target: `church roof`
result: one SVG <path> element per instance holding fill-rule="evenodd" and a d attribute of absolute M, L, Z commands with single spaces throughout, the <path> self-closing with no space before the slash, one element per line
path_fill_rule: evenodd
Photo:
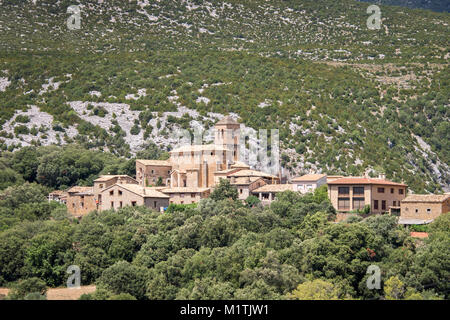
<path fill-rule="evenodd" d="M 278 177 L 264 172 L 253 170 L 244 169 L 228 175 L 230 177 L 250 177 L 254 176 L 258 177 L 271 178 L 278 179 Z"/>
<path fill-rule="evenodd" d="M 233 124 L 237 125 L 238 123 L 230 116 L 225 116 L 225 117 L 221 119 L 221 120 L 216 123 L 216 125 Z"/>
<path fill-rule="evenodd" d="M 223 147 L 223 146 L 211 144 L 206 144 L 208 145 L 185 145 L 174 149 L 170 151 L 170 153 L 189 152 L 194 152 L 213 151 L 231 151 L 228 149 Z"/>

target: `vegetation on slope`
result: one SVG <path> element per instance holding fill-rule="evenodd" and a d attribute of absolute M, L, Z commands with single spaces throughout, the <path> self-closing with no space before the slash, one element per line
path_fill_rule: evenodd
<path fill-rule="evenodd" d="M 97 284 L 96 293 L 83 295 L 82 299 L 350 299 L 427 299 L 448 298 L 449 237 L 448 232 L 450 215 L 440 216 L 430 227 L 430 238 L 420 245 L 410 238 L 407 229 L 397 226 L 397 218 L 389 215 L 376 216 L 364 219 L 358 218 L 336 224 L 330 222 L 334 216 L 334 209 L 326 198 L 326 189 L 320 188 L 315 193 L 302 196 L 289 191 L 279 195 L 270 207 L 248 206 L 239 201 L 223 198 L 202 200 L 197 206 L 172 206 L 163 214 L 141 207 L 127 207 L 116 211 L 92 212 L 80 221 L 62 215 L 63 208 L 43 200 L 35 200 L 34 206 L 45 204 L 51 206 L 50 217 L 27 217 L 0 233 L 0 284 L 15 287 L 9 299 L 19 299 L 32 292 L 39 291 L 38 298 L 45 290 L 41 283 L 51 287 L 65 285 L 67 266 L 75 264 L 81 268 L 81 285 Z M 369 276 L 366 272 L 369 265 L 378 265 L 381 270 L 382 290 L 369 290 L 365 284 Z M 11 201 L 28 205 L 17 193 L 10 193 Z M 39 190 L 31 185 L 24 185 L 25 192 L 39 195 Z"/>

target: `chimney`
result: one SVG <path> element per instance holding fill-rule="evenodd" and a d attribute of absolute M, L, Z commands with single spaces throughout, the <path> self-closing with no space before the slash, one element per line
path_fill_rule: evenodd
<path fill-rule="evenodd" d="M 382 180 L 386 179 L 386 175 L 384 173 L 380 173 L 379 175 L 379 179 L 384 179 Z"/>

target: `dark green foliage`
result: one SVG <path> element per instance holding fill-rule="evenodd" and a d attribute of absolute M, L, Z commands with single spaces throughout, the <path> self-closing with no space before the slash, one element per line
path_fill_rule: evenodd
<path fill-rule="evenodd" d="M 236 200 L 238 197 L 238 192 L 236 187 L 231 185 L 229 180 L 227 179 L 220 179 L 219 185 L 215 187 L 213 192 L 211 193 L 210 198 L 213 200 L 217 201 L 225 199 L 229 199 Z"/>
<path fill-rule="evenodd" d="M 100 289 L 105 289 L 110 291 L 117 295 L 124 293 L 128 294 L 139 299 L 143 298 L 145 294 L 145 285 L 147 280 L 146 271 L 145 269 L 132 265 L 125 261 L 119 261 L 104 271 L 97 281 L 97 284 Z"/>
<path fill-rule="evenodd" d="M 12 300 L 17 300 L 21 299 L 30 300 L 46 300 L 45 295 L 47 290 L 46 283 L 42 280 L 38 278 L 33 277 L 27 279 L 18 281 L 17 283 L 13 285 L 9 294 L 8 293 L 8 298 Z"/>

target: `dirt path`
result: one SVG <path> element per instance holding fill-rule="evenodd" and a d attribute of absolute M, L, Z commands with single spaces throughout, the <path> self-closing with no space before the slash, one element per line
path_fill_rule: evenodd
<path fill-rule="evenodd" d="M 76 300 L 83 294 L 90 293 L 94 292 L 96 288 L 94 284 L 89 286 L 82 286 L 78 289 L 66 288 L 49 288 L 47 291 L 47 300 Z M 6 288 L 0 288 L 0 300 L 2 295 L 6 296 L 10 290 Z"/>

